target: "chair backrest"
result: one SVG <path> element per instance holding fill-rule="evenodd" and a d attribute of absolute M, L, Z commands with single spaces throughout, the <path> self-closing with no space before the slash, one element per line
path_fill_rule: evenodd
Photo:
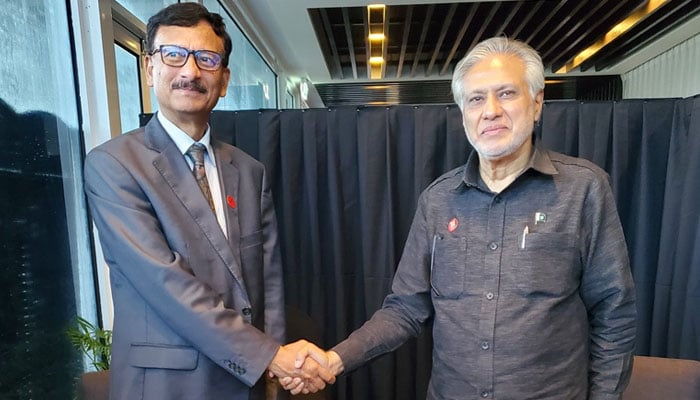
<path fill-rule="evenodd" d="M 623 400 L 656 400 L 660 399 L 687 400 L 700 400 L 700 361 L 680 359 L 640 356 L 635 356 L 633 369 L 629 385 L 623 395 Z"/>

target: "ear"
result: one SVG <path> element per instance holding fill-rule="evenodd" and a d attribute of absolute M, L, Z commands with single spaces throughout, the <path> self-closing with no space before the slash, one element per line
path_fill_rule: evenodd
<path fill-rule="evenodd" d="M 536 94 L 536 95 L 534 99 L 535 105 L 535 111 L 534 120 L 536 123 L 540 119 L 543 106 L 543 100 L 544 94 L 543 89 Z"/>
<path fill-rule="evenodd" d="M 147 84 L 150 88 L 154 86 L 153 79 L 153 66 L 151 56 L 145 56 L 144 58 L 145 68 L 146 74 Z"/>
<path fill-rule="evenodd" d="M 230 77 L 230 69 L 227 67 L 222 69 L 222 78 L 221 82 L 222 86 L 220 90 L 220 97 L 225 97 L 227 90 Z"/>

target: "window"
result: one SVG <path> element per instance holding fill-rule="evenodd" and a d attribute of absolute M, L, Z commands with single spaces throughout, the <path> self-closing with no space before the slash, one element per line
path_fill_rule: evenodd
<path fill-rule="evenodd" d="M 276 75 L 241 31 L 227 12 L 217 0 L 204 0 L 203 4 L 209 11 L 219 13 L 224 19 L 227 31 L 231 37 L 233 50 L 229 62 L 229 67 L 231 75 L 226 97 L 219 100 L 216 109 L 223 110 L 255 109 L 262 108 L 277 108 L 277 94 Z"/>
<path fill-rule="evenodd" d="M 117 2 L 125 8 L 137 18 L 147 24 L 149 18 L 163 8 L 171 4 L 177 3 L 177 0 L 117 0 Z"/>
<path fill-rule="evenodd" d="M 290 109 L 294 108 L 294 98 L 291 92 L 290 91 L 286 91 L 286 103 L 285 107 L 289 109 Z"/>
<path fill-rule="evenodd" d="M 0 82 L 0 186 L 0 208 L 3 214 L 0 230 L 0 347 L 2 370 L 0 377 L 0 399 L 73 398 L 73 379 L 81 369 L 80 355 L 67 340 L 66 329 L 75 323 L 77 314 L 93 320 L 95 312 L 94 289 L 86 209 L 82 192 L 81 165 L 81 145 L 68 15 L 65 2 L 50 0 L 0 2 L 1 34 L 0 48 L 5 60 L 0 66 L 4 78 Z"/>
<path fill-rule="evenodd" d="M 142 111 L 141 102 L 141 93 L 139 81 L 139 56 L 122 47 L 118 43 L 114 45 L 118 86 L 121 127 L 122 132 L 127 132 L 139 127 L 139 115 Z"/>
<path fill-rule="evenodd" d="M 145 81 L 145 71 L 142 71 L 142 54 L 146 51 L 142 47 L 143 41 L 141 37 L 145 28 L 139 20 L 124 14 L 129 13 L 122 8 L 112 8 L 113 18 L 118 18 L 120 22 L 114 21 L 113 26 L 115 65 L 117 78 L 119 113 L 120 118 L 121 132 L 126 132 L 140 127 L 139 115 L 144 112 L 150 112 L 151 108 L 148 100 L 152 98 Z"/>

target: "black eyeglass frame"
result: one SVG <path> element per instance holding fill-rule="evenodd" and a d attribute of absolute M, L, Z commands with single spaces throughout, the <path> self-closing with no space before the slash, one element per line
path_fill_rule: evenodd
<path fill-rule="evenodd" d="M 160 52 L 162 62 L 166 65 L 174 67 L 183 67 L 187 62 L 190 55 L 194 55 L 195 63 L 200 70 L 212 71 L 216 71 L 222 68 L 222 55 L 215 51 L 202 49 L 198 50 L 190 50 L 181 46 L 165 44 L 160 46 L 149 53 L 150 57 Z M 174 63 L 170 58 L 167 62 L 163 51 L 164 48 L 176 49 L 179 53 L 181 55 L 187 52 L 181 63 Z M 200 62 L 205 63 L 200 60 L 200 58 L 203 54 L 216 61 L 216 65 L 213 67 L 208 66 L 205 64 L 200 64 Z"/>

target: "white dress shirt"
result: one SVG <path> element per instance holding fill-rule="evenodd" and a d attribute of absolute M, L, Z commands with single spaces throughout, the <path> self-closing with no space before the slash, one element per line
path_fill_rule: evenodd
<path fill-rule="evenodd" d="M 205 170 L 216 212 L 216 218 L 224 234 L 227 236 L 227 231 L 220 183 L 216 164 L 215 155 L 210 143 L 211 137 L 209 124 L 204 135 L 198 142 L 206 147 L 207 151 L 204 158 Z M 190 168 L 193 169 L 193 162 L 185 155 L 190 146 L 196 142 L 185 132 L 179 128 L 158 111 L 156 116 L 166 132 L 174 142 L 186 160 Z"/>

